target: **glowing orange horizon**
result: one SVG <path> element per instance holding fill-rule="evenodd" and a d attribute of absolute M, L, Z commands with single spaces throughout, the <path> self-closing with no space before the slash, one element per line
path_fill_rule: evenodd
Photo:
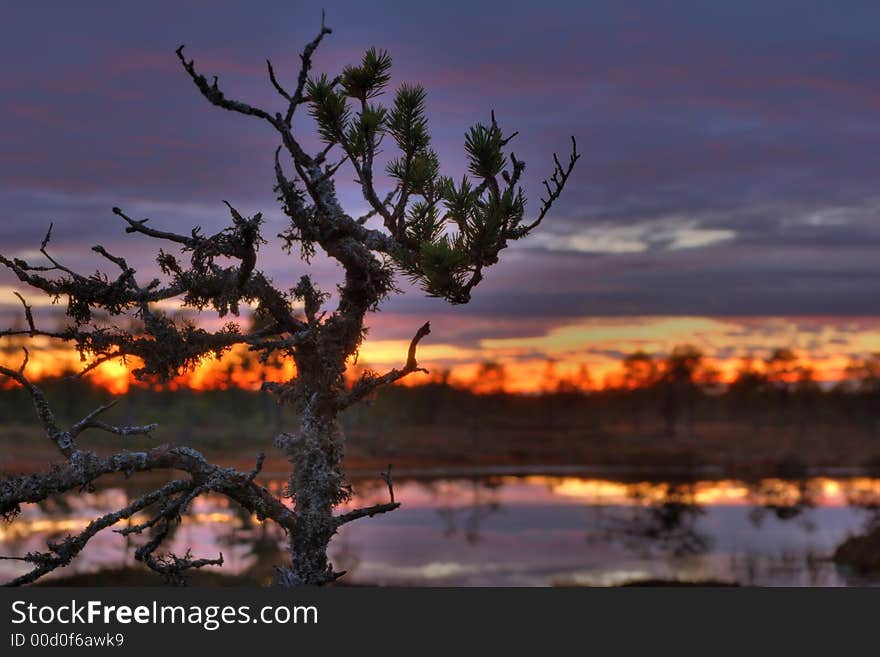
<path fill-rule="evenodd" d="M 441 342 L 438 330 L 419 346 L 419 361 L 431 374 L 413 374 L 400 383 L 409 386 L 441 381 L 477 392 L 537 393 L 559 389 L 592 390 L 638 386 L 624 374 L 623 355 L 642 351 L 661 359 L 677 345 L 692 344 L 704 353 L 703 368 L 718 384 L 732 383 L 743 366 L 743 358 L 754 358 L 759 364 L 778 348 L 789 348 L 798 356 L 797 369 L 779 372 L 779 378 L 793 382 L 807 369 L 815 381 L 837 382 L 845 379 L 851 358 L 880 352 L 880 318 L 795 318 L 632 317 L 628 318 L 574 318 L 547 329 L 542 335 L 483 339 L 468 345 Z M 255 390 L 265 381 L 286 381 L 295 376 L 295 366 L 290 359 L 260 365 L 255 355 L 242 346 L 227 353 L 222 359 L 207 358 L 189 372 L 165 383 L 162 387 L 201 390 L 236 388 Z M 66 346 L 37 338 L 0 341 L 0 364 L 17 367 L 21 359 L 21 346 L 27 345 L 31 353 L 27 374 L 35 381 L 77 372 L 84 366 L 76 352 Z M 355 380 L 367 368 L 381 372 L 401 365 L 407 352 L 408 339 L 373 339 L 365 341 L 356 365 L 350 367 L 348 377 Z M 104 364 L 88 374 L 88 381 L 115 394 L 125 393 L 132 385 L 143 386 L 129 374 L 139 364 L 132 358 L 127 364 L 115 360 Z M 8 387 L 9 382 L 0 381 L 0 387 Z"/>
<path fill-rule="evenodd" d="M 584 362 L 535 358 L 509 361 L 490 359 L 447 366 L 422 360 L 430 374 L 416 373 L 400 381 L 398 385 L 415 386 L 441 382 L 479 394 L 506 393 L 531 394 L 561 390 L 583 391 L 640 387 L 625 377 L 622 362 L 597 368 L 588 367 Z M 137 358 L 129 358 L 127 363 L 117 360 L 106 362 L 87 374 L 86 379 L 93 385 L 104 389 L 113 394 L 124 394 L 132 387 L 153 387 L 173 390 L 186 388 L 199 391 L 231 389 L 259 390 L 264 381 L 288 381 L 296 375 L 296 368 L 291 359 L 262 365 L 245 347 L 232 350 L 222 358 L 206 357 L 193 369 L 162 383 L 137 381 L 130 372 L 141 364 Z M 30 356 L 26 373 L 34 382 L 74 374 L 83 368 L 79 356 L 74 350 L 63 347 L 29 348 Z M 815 381 L 838 382 L 846 378 L 847 356 L 841 355 L 818 362 L 802 358 L 798 362 L 799 367 L 811 370 Z M 703 361 L 704 368 L 715 373 L 713 381 L 723 385 L 733 382 L 742 366 L 742 358 L 722 359 L 707 357 Z M 21 352 L 8 350 L 0 355 L 0 364 L 17 368 L 21 361 Z M 349 368 L 346 379 L 353 381 L 360 377 L 366 367 L 357 365 Z M 14 387 L 14 382 L 0 380 L 0 389 Z M 781 378 L 792 382 L 797 378 L 797 374 L 789 373 Z M 385 367 L 376 367 L 381 373 Z"/>

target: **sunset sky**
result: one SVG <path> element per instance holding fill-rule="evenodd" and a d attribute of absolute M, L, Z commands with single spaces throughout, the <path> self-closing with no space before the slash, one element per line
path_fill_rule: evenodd
<path fill-rule="evenodd" d="M 553 358 L 572 371 L 584 363 L 599 377 L 630 350 L 662 351 L 692 341 L 725 368 L 748 351 L 762 356 L 775 346 L 794 347 L 832 379 L 852 354 L 880 351 L 880 67 L 880 6 L 875 2 L 583 2 L 328 2 L 327 22 L 335 31 L 316 54 L 315 72 L 336 73 L 370 46 L 388 48 L 395 59 L 394 82 L 421 82 L 427 87 L 432 133 L 446 174 L 461 177 L 463 133 L 494 110 L 504 128 L 521 131 L 513 150 L 527 162 L 526 189 L 535 210 L 542 178 L 550 173 L 552 150 L 565 151 L 572 133 L 584 154 L 552 215 L 530 239 L 512 246 L 463 308 L 411 292 L 393 297 L 375 318 L 363 358 L 369 365 L 392 365 L 404 358 L 406 343 L 420 323 L 431 319 L 434 330 L 422 346 L 425 363 L 466 370 L 487 359 L 518 365 L 522 379 L 539 377 L 544 359 Z M 247 214 L 263 211 L 269 237 L 285 226 L 272 191 L 275 135 L 262 123 L 212 108 L 198 95 L 173 53 L 182 42 L 203 72 L 218 75 L 227 94 L 270 109 L 281 107 L 265 73 L 267 56 L 287 81 L 298 73 L 298 53 L 320 26 L 318 3 L 204 2 L 2 4 L 0 10 L 0 251 L 32 258 L 50 221 L 55 223 L 52 250 L 69 266 L 90 272 L 102 265 L 89 247 L 99 243 L 149 272 L 155 247 L 143 237 L 126 236 L 111 207 L 185 233 L 195 224 L 214 232 L 229 222 L 222 198 Z M 262 250 L 262 266 L 278 283 L 293 282 L 305 271 L 299 261 L 271 247 Z M 0 325 L 10 325 L 19 313 L 14 277 L 0 271 Z M 349 171 L 342 170 L 340 195 L 353 216 L 366 209 Z M 331 290 L 340 271 L 327 262 L 315 263 L 316 278 Z M 308 121 L 300 121 L 304 143 L 314 145 Z"/>

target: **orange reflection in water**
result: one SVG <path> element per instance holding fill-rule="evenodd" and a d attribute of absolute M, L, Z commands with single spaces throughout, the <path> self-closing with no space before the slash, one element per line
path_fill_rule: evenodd
<path fill-rule="evenodd" d="M 751 483 L 733 479 L 705 480 L 683 483 L 642 481 L 630 482 L 609 479 L 566 476 L 529 475 L 524 477 L 502 476 L 493 481 L 504 487 L 504 499 L 509 503 L 538 504 L 550 502 L 602 506 L 647 506 L 665 503 L 673 497 L 686 503 L 704 506 L 746 506 L 759 505 L 794 506 L 808 501 L 811 506 L 822 507 L 870 506 L 880 505 L 880 479 L 865 477 L 842 478 L 818 477 L 797 481 L 770 478 Z M 23 505 L 22 515 L 12 522 L 0 525 L 0 542 L 23 538 L 35 534 L 56 535 L 81 531 L 98 513 L 104 513 L 127 503 L 127 496 L 119 488 L 88 496 L 87 503 L 73 504 L 71 509 L 45 510 L 34 504 Z M 434 482 L 403 480 L 395 485 L 396 496 L 408 508 L 434 507 L 440 501 L 449 506 L 472 504 L 473 483 L 467 480 L 445 480 Z M 193 511 L 182 517 L 183 524 L 228 524 L 241 521 L 242 515 L 231 508 L 228 498 L 208 495 L 197 499 Z M 383 502 L 388 493 L 383 482 L 365 482 L 355 487 L 355 497 L 339 509 L 343 510 Z M 266 487 L 277 494 L 285 486 L 282 480 L 265 481 Z M 140 514 L 132 519 L 133 524 L 146 520 L 148 516 Z M 254 515 L 249 519 L 254 525 L 260 522 Z"/>
<path fill-rule="evenodd" d="M 700 481 L 678 484 L 647 482 L 628 483 L 601 479 L 561 478 L 538 476 L 525 478 L 531 482 L 546 485 L 557 495 L 576 499 L 584 503 L 600 505 L 650 505 L 664 502 L 673 494 L 686 493 L 688 501 L 694 504 L 709 506 L 771 504 L 783 506 L 801 503 L 807 496 L 811 505 L 827 507 L 851 505 L 855 503 L 867 504 L 873 502 L 880 503 L 880 479 L 861 477 L 841 479 L 818 477 L 798 482 L 779 479 L 764 479 L 751 485 L 739 480 Z"/>

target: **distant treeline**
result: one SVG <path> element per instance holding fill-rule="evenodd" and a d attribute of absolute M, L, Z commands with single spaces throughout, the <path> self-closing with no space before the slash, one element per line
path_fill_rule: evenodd
<path fill-rule="evenodd" d="M 692 435 L 704 425 L 736 425 L 757 430 L 766 427 L 808 432 L 821 425 L 863 428 L 865 435 L 880 434 L 880 353 L 851 360 L 842 380 L 829 384 L 817 381 L 814 371 L 790 349 L 778 349 L 764 359 L 745 359 L 732 381 L 724 383 L 718 370 L 694 346 L 684 345 L 659 358 L 640 351 L 623 358 L 619 375 L 602 387 L 593 386 L 584 367 L 573 377 L 557 376 L 553 362 L 548 362 L 542 393 L 525 395 L 506 392 L 505 366 L 495 363 L 482 364 L 478 385 L 468 388 L 453 386 L 441 372 L 426 385 L 386 387 L 365 404 L 351 408 L 343 418 L 346 430 L 375 439 L 399 426 L 463 427 L 475 434 L 527 427 L 560 431 L 588 427 L 591 433 L 605 429 L 657 435 Z M 245 433 L 257 435 L 292 425 L 296 416 L 291 409 L 277 405 L 271 395 L 234 387 L 224 390 L 158 390 L 134 387 L 112 413 L 129 422 L 159 421 L 187 440 L 191 431 L 217 437 Z M 61 416 L 72 422 L 108 398 L 107 391 L 80 380 L 61 378 L 40 381 Z M 33 408 L 23 390 L 0 390 L 0 423 L 22 425 L 33 421 Z"/>
<path fill-rule="evenodd" d="M 568 392 L 594 392 L 598 390 L 616 389 L 631 390 L 655 387 L 673 383 L 695 386 L 708 393 L 718 393 L 734 390 L 786 390 L 821 388 L 827 390 L 837 387 L 844 392 L 853 393 L 880 388 L 880 352 L 861 357 L 851 357 L 842 373 L 834 373 L 837 381 L 821 381 L 814 367 L 789 348 L 776 348 L 765 359 L 749 356 L 741 358 L 733 378 L 723 376 L 721 370 L 694 345 L 677 345 L 666 355 L 655 355 L 639 350 L 621 358 L 619 370 L 607 376 L 601 384 L 597 384 L 584 364 L 574 374 L 566 375 L 558 373 L 558 361 L 548 359 L 538 388 L 545 393 Z M 509 391 L 510 378 L 504 364 L 496 362 L 484 362 L 480 366 L 472 389 L 482 393 L 500 393 Z M 433 383 L 445 383 L 451 380 L 449 370 L 434 376 Z"/>
<path fill-rule="evenodd" d="M 379 413 L 376 408 L 403 413 L 416 423 L 442 422 L 454 417 L 465 418 L 498 415 L 516 418 L 538 419 L 550 426 L 561 424 L 579 425 L 589 418 L 593 426 L 622 425 L 637 433 L 647 431 L 673 436 L 684 429 L 693 434 L 698 423 L 747 425 L 754 428 L 787 426 L 807 432 L 814 424 L 857 425 L 880 432 L 880 353 L 851 359 L 839 381 L 825 382 L 817 380 L 815 370 L 791 349 L 778 348 L 765 358 L 743 358 L 732 381 L 724 382 L 720 371 L 694 346 L 681 344 L 660 358 L 644 352 L 631 353 L 622 360 L 620 374 L 609 378 L 602 387 L 595 387 L 584 367 L 573 377 L 556 376 L 554 362 L 548 361 L 540 395 L 519 395 L 506 392 L 507 380 L 503 364 L 484 363 L 474 389 L 458 389 L 439 377 L 429 384 L 413 388 L 386 390 L 366 415 Z"/>

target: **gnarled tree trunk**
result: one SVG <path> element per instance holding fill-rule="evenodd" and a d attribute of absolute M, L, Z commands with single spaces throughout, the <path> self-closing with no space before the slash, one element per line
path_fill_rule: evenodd
<path fill-rule="evenodd" d="M 343 451 L 343 439 L 340 424 L 332 411 L 323 411 L 316 403 L 316 407 L 309 407 L 303 412 L 299 435 L 286 437 L 284 448 L 290 459 L 292 467 L 288 485 L 290 495 L 294 502 L 294 528 L 289 537 L 291 565 L 280 569 L 279 582 L 284 585 L 321 584 L 334 580 L 337 576 L 327 558 L 328 545 L 337 528 L 333 508 L 347 497 L 341 466 Z"/>

